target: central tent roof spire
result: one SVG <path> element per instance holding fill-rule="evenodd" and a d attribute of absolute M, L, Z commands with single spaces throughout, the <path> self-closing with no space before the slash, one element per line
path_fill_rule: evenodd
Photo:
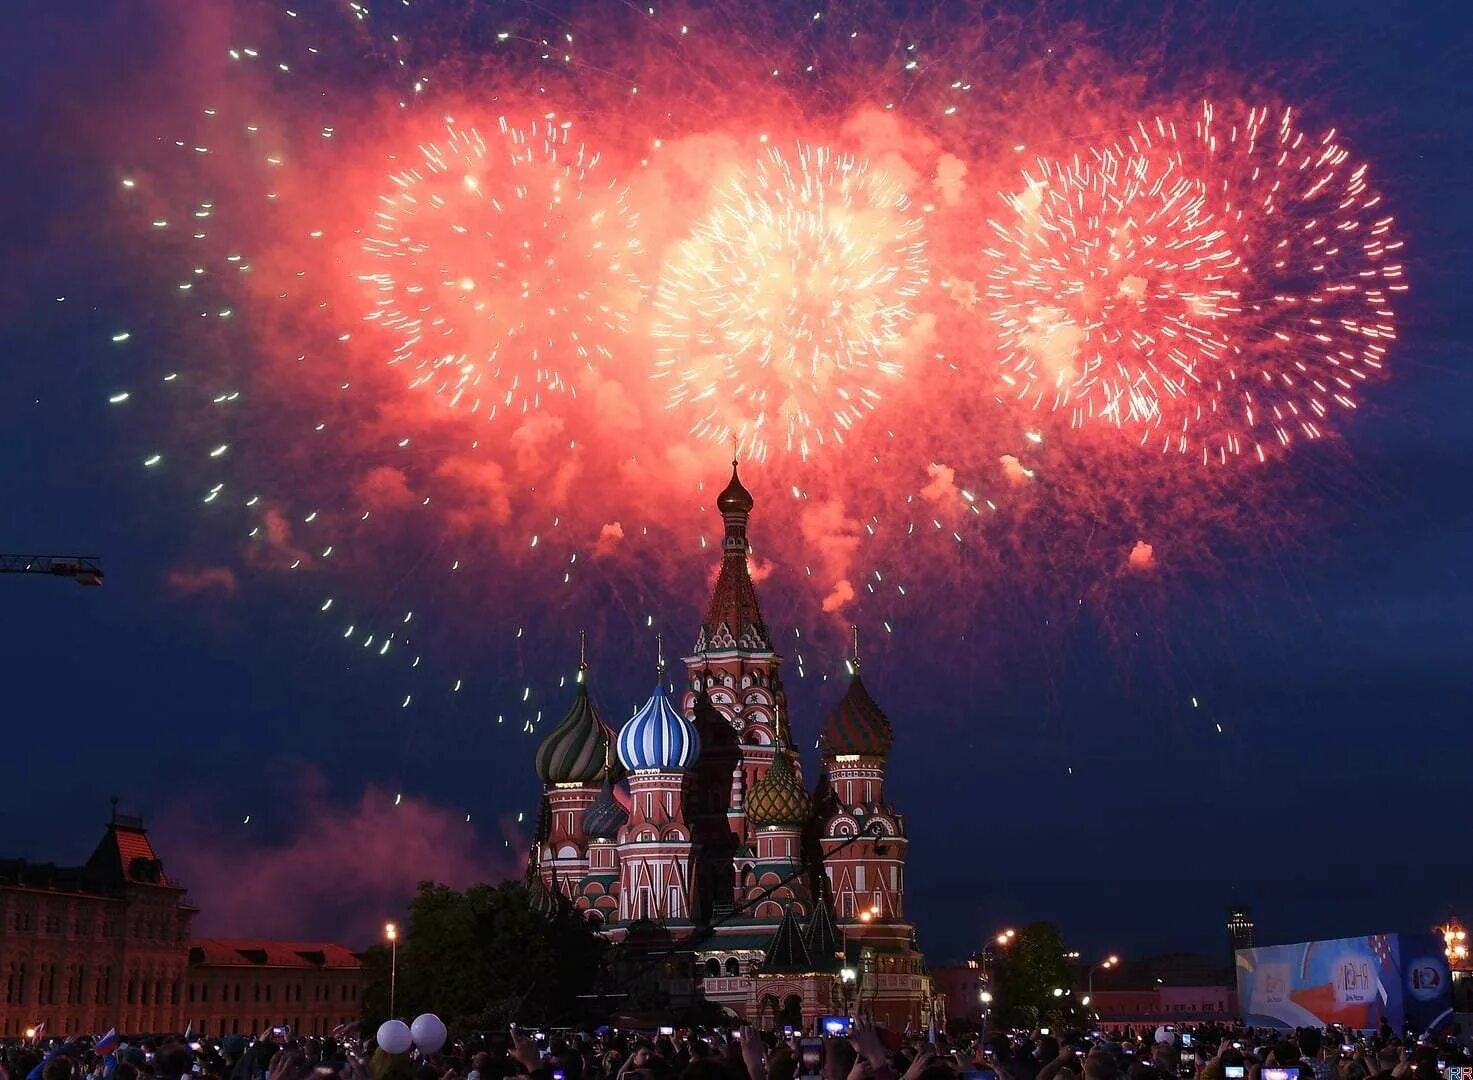
<path fill-rule="evenodd" d="M 731 480 L 717 497 L 716 503 L 724 523 L 723 555 L 716 583 L 696 648 L 697 653 L 732 651 L 771 653 L 773 649 L 768 630 L 759 608 L 754 586 L 748 569 L 747 558 L 750 550 L 747 535 L 748 522 L 755 500 L 739 478 L 739 461 L 733 458 Z"/>

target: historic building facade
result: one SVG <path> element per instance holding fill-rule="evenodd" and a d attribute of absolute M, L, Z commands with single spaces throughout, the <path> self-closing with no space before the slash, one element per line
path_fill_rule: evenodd
<path fill-rule="evenodd" d="M 685 666 L 678 706 L 669 693 L 662 650 L 655 686 L 646 703 L 616 732 L 606 725 L 591 700 L 586 659 L 582 660 L 575 702 L 537 751 L 536 766 L 546 794 L 528 876 L 541 901 L 572 904 L 614 941 L 630 949 L 664 948 L 666 983 L 675 997 L 702 998 L 763 1024 L 811 1024 L 818 1016 L 858 1011 L 898 1028 L 931 1023 L 936 1001 L 904 907 L 906 840 L 904 819 L 888 799 L 885 782 L 893 729 L 861 681 L 857 639 L 849 663 L 853 677 L 819 733 L 822 773 L 811 791 L 793 742 L 779 655 L 763 618 L 748 567 L 748 522 L 754 503 L 733 467 L 732 480 L 716 500 L 723 522 L 722 556 L 708 608 Z"/>
<path fill-rule="evenodd" d="M 361 965 L 349 950 L 332 944 L 250 941 L 191 940 L 195 911 L 182 884 L 167 875 L 141 819 L 114 813 L 102 839 L 84 866 L 66 867 L 15 860 L 0 861 L 0 975 L 5 981 L 0 1006 L 0 1037 L 15 1037 L 43 1023 L 54 1036 L 99 1033 L 111 1028 L 131 1034 L 179 1032 L 191 1025 L 199 1034 L 255 1033 L 282 1022 L 318 1035 L 361 1015 Z"/>
<path fill-rule="evenodd" d="M 339 1026 L 357 1021 L 362 1015 L 363 974 L 360 959 L 345 947 L 328 943 L 215 938 L 194 940 L 190 945 L 184 1013 L 196 1033 L 209 1036 L 258 1033 L 282 1024 L 303 1035 L 326 1036 Z"/>
<path fill-rule="evenodd" d="M 0 971 L 5 977 L 5 994 L 0 1009 L 0 1034 L 12 1037 L 43 1021 L 55 1033 L 101 1032 L 111 1027 L 134 1032 L 183 1030 L 182 991 L 192 919 L 196 913 L 183 887 L 166 875 L 140 819 L 114 814 L 101 841 L 84 866 L 68 868 L 9 860 L 0 863 Z"/>

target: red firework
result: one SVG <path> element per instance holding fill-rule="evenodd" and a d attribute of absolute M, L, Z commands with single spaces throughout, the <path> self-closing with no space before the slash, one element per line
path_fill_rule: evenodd
<path fill-rule="evenodd" d="M 617 183 L 599 177 L 599 155 L 571 137 L 571 125 L 544 118 L 519 129 L 502 117 L 488 139 L 474 126 L 460 126 L 448 118 L 444 138 L 418 147 L 418 162 L 393 173 L 366 232 L 363 248 L 374 264 L 358 276 L 372 290 L 373 309 L 365 316 L 396 336 L 387 363 L 408 369 L 411 386 L 424 386 L 490 418 L 505 408 L 524 413 L 539 406 L 542 393 L 575 393 L 579 371 L 612 359 L 639 291 L 630 265 L 641 249 L 636 217 Z"/>
<path fill-rule="evenodd" d="M 1038 159 L 1021 193 L 1003 196 L 1010 214 L 989 223 L 996 239 L 987 290 L 998 335 L 1000 375 L 1011 396 L 1036 408 L 1063 412 L 1072 427 L 1101 422 L 1128 432 L 1143 445 L 1219 461 L 1249 452 L 1262 460 L 1268 445 L 1288 446 L 1295 437 L 1319 438 L 1332 408 L 1355 409 L 1360 386 L 1381 370 L 1387 346 L 1395 336 L 1394 294 L 1405 289 L 1392 218 L 1333 130 L 1314 140 L 1297 129 L 1287 108 L 1272 124 L 1266 108 L 1226 117 L 1208 103 L 1195 123 L 1177 124 L 1158 117 L 1109 144 L 1091 147 L 1067 160 Z"/>

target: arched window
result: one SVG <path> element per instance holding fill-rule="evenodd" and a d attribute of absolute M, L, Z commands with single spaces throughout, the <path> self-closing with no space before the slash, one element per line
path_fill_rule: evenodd
<path fill-rule="evenodd" d="M 707 959 L 705 963 L 706 977 L 711 978 L 716 978 L 720 976 L 721 972 L 721 968 L 720 961 L 714 957 Z"/>
<path fill-rule="evenodd" d="M 725 972 L 728 977 L 738 977 L 740 974 L 740 966 L 738 960 L 734 957 L 729 957 L 725 963 Z"/>

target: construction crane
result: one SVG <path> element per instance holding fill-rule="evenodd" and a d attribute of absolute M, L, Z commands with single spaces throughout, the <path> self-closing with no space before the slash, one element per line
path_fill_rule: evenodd
<path fill-rule="evenodd" d="M 70 578 L 83 586 L 101 586 L 104 574 L 99 558 L 94 556 L 49 556 L 0 554 L 0 573 L 16 573 L 45 574 L 57 577 Z"/>

